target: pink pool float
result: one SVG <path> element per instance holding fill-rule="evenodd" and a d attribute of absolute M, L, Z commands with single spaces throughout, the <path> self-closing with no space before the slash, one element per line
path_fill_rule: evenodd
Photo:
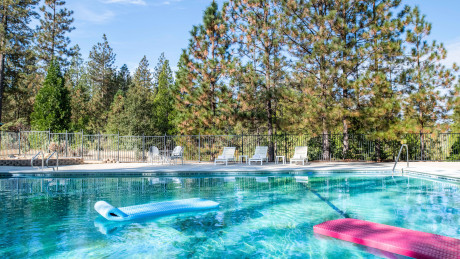
<path fill-rule="evenodd" d="M 313 227 L 315 233 L 335 238 L 394 253 L 415 258 L 427 258 L 460 259 L 460 240 L 453 238 L 438 235 L 424 232 L 406 229 L 362 220 L 346 218 L 336 220 L 326 221 Z"/>

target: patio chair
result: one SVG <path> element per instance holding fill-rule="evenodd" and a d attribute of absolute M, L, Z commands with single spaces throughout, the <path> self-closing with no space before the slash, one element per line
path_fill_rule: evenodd
<path fill-rule="evenodd" d="M 155 146 L 151 146 L 149 149 L 148 154 L 148 161 L 152 163 L 156 160 L 159 162 L 162 158 L 160 155 L 160 153 L 159 149 Z"/>
<path fill-rule="evenodd" d="M 180 146 L 176 146 L 172 152 L 170 157 L 169 157 L 171 164 L 174 160 L 175 164 L 177 164 L 177 160 L 181 159 L 182 163 L 183 164 L 184 164 L 183 155 L 183 148 Z"/>
<path fill-rule="evenodd" d="M 267 153 L 268 151 L 268 146 L 257 146 L 254 153 L 253 157 L 249 158 L 249 164 L 250 166 L 251 162 L 260 162 L 262 166 L 263 161 L 269 162 L 268 161 Z"/>
<path fill-rule="evenodd" d="M 290 160 L 290 164 L 292 164 L 294 162 L 302 162 L 302 165 L 305 165 L 305 160 L 308 164 L 308 147 L 306 146 L 297 146 L 299 147 L 295 147 L 295 151 L 294 155 Z"/>
<path fill-rule="evenodd" d="M 224 147 L 222 154 L 223 155 L 219 155 L 215 160 L 215 164 L 216 166 L 217 162 L 225 162 L 225 165 L 228 165 L 228 162 L 231 161 L 235 162 L 235 155 L 236 147 Z"/>

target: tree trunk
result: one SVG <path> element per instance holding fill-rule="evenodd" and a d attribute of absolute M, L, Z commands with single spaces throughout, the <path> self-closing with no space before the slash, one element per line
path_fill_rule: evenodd
<path fill-rule="evenodd" d="M 1 42 L 0 43 L 0 95 L 0 122 L 2 122 L 3 101 L 4 85 L 4 80 L 5 60 L 5 56 L 4 49 L 6 41 L 6 34 L 8 23 L 6 12 L 6 8 L 7 7 L 3 6 L 2 23 L 3 29 L 3 33 L 0 37 Z"/>
<path fill-rule="evenodd" d="M 0 122 L 2 122 L 3 101 L 4 85 L 4 71 L 5 57 L 4 53 L 0 53 Z"/>

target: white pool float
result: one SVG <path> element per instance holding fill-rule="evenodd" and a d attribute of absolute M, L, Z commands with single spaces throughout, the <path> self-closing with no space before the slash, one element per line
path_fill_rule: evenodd
<path fill-rule="evenodd" d="M 117 208 L 104 201 L 98 201 L 94 206 L 95 210 L 101 215 L 108 220 L 115 221 L 124 221 L 137 219 L 147 217 L 154 217 L 186 212 L 218 208 L 219 203 L 201 198 L 190 198 L 192 199 L 187 199 L 161 202 L 137 205 L 127 207 Z"/>

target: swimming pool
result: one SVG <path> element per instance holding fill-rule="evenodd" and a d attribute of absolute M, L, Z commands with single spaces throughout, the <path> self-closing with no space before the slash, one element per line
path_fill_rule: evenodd
<path fill-rule="evenodd" d="M 96 178 L 0 178 L 0 206 L 2 213 L 0 220 L 0 257 L 123 257 L 127 256 L 150 257 L 237 257 L 344 258 L 373 258 L 379 252 L 346 242 L 313 235 L 313 226 L 327 220 L 350 217 L 453 237 L 460 238 L 460 192 L 458 183 L 436 181 L 409 176 L 395 176 L 379 173 L 306 173 L 298 173 L 224 176 L 201 175 L 194 177 L 118 177 Z M 109 222 L 99 216 L 93 208 L 95 201 L 104 200 L 116 206 L 123 206 L 194 197 L 198 197 L 217 201 L 222 205 L 216 210 L 175 215 L 154 219 L 122 223 Z"/>

